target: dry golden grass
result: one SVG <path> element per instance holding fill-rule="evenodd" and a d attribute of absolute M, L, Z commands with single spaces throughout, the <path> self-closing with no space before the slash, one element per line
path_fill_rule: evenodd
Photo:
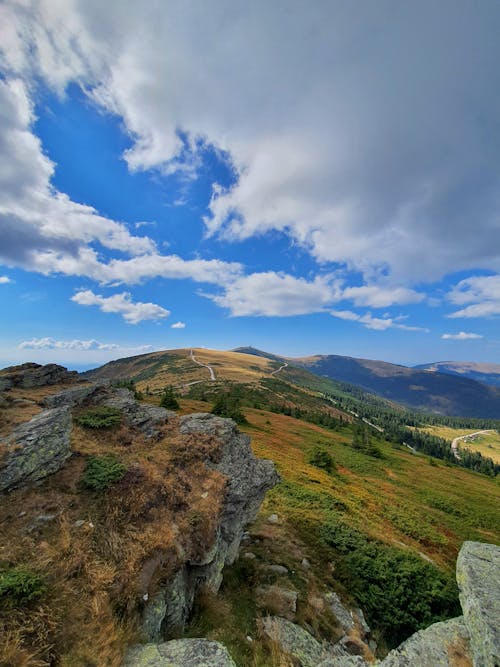
<path fill-rule="evenodd" d="M 214 540 L 226 483 L 226 478 L 204 465 L 204 460 L 218 458 L 220 443 L 208 437 L 179 436 L 175 424 L 170 423 L 160 439 L 151 443 L 136 433 L 124 443 L 122 429 L 98 433 L 75 426 L 72 439 L 74 455 L 65 468 L 38 487 L 16 491 L 0 498 L 0 522 L 3 538 L 0 547 L 0 562 L 4 567 L 22 565 L 42 574 L 47 580 L 48 590 L 39 603 L 35 602 L 13 614 L 6 610 L 0 611 L 0 665 L 18 666 L 60 665 L 67 667 L 114 667 L 120 665 L 125 644 L 138 639 L 137 623 L 146 593 L 153 595 L 160 581 L 167 578 L 187 560 L 196 561 Z M 79 488 L 87 456 L 114 453 L 128 468 L 123 478 L 102 494 Z M 44 515 L 55 515 L 52 520 L 38 519 Z M 85 521 L 81 527 L 74 524 L 79 520 Z"/>
<path fill-rule="evenodd" d="M 459 448 L 467 449 L 480 453 L 485 457 L 490 458 L 497 463 L 500 463 L 500 433 L 495 432 L 478 435 L 473 441 L 459 442 Z M 447 440 L 451 443 L 455 438 L 471 434 L 483 429 L 456 429 L 444 426 L 429 426 L 422 430 Z"/>

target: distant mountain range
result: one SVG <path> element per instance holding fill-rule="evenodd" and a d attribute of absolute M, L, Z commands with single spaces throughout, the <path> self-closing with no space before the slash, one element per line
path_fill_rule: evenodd
<path fill-rule="evenodd" d="M 471 362 L 442 361 L 415 366 L 416 369 L 420 369 L 464 377 L 488 384 L 494 386 L 500 387 L 500 364 L 481 363 Z"/>
<path fill-rule="evenodd" d="M 457 372 L 452 374 L 425 368 L 411 368 L 380 361 L 335 355 L 321 355 L 299 358 L 283 358 L 250 348 L 238 348 L 234 351 L 286 361 L 293 365 L 304 368 L 317 375 L 325 376 L 333 380 L 349 383 L 387 399 L 415 409 L 438 414 L 500 419 L 500 387 L 490 386 Z M 494 365 L 487 365 L 487 369 L 493 369 Z"/>
<path fill-rule="evenodd" d="M 447 373 L 436 370 L 436 364 L 430 364 L 428 368 L 411 368 L 380 361 L 335 355 L 321 355 L 299 358 L 290 358 L 268 353 L 251 347 L 243 347 L 227 352 L 202 349 L 194 352 L 202 356 L 203 365 L 193 362 L 190 349 L 160 351 L 114 361 L 83 375 L 94 378 L 133 379 L 154 390 L 170 385 L 183 386 L 200 383 L 208 380 L 208 364 L 212 365 L 218 380 L 244 383 L 259 382 L 260 378 L 272 375 L 281 380 L 327 392 L 334 390 L 334 385 L 326 386 L 324 378 L 347 385 L 353 385 L 368 393 L 413 409 L 443 415 L 500 419 L 500 386 L 492 386 L 467 377 L 464 372 Z M 483 375 L 494 375 L 495 365 L 478 365 Z M 468 364 L 468 373 L 473 371 Z"/>

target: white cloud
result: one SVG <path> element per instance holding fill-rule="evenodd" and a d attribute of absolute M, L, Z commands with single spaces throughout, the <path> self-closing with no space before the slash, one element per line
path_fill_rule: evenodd
<path fill-rule="evenodd" d="M 7 284 L 12 282 L 10 278 L 7 276 L 0 276 L 0 284 Z"/>
<path fill-rule="evenodd" d="M 454 318 L 461 318 L 484 317 L 500 315 L 500 274 L 489 276 L 477 276 L 462 280 L 452 289 L 448 295 L 449 300 L 456 305 L 465 305 L 466 307 L 452 313 L 447 317 Z"/>
<path fill-rule="evenodd" d="M 177 322 L 171 325 L 171 328 L 174 329 L 183 329 L 187 326 L 186 325 L 184 322 L 180 321 Z"/>
<path fill-rule="evenodd" d="M 445 0 L 437 8 L 430 3 L 407 3 L 400 13 L 386 0 L 360 10 L 349 3 L 320 3 L 315 11 L 291 0 L 293 11 L 279 3 L 242 4 L 229 13 L 223 0 L 210 7 L 173 0 L 169 2 L 115 3 L 40 0 L 36 3 L 10 1 L 0 6 L 0 65 L 5 75 L 0 88 L 0 262 L 40 272 L 89 277 L 103 284 L 135 284 L 152 278 L 187 279 L 219 286 L 225 291 L 209 298 L 235 315 L 287 315 L 321 311 L 342 300 L 351 300 L 355 307 L 378 308 L 419 302 L 423 296 L 407 286 L 455 271 L 476 268 L 499 270 L 500 250 L 492 241 L 498 234 L 499 182 L 480 175 L 500 171 L 500 151 L 496 144 L 500 89 L 496 84 L 499 45 L 492 7 L 478 9 L 464 0 Z M 61 95 L 71 81 L 80 85 L 92 102 L 121 120 L 132 144 L 124 156 L 131 171 L 149 169 L 193 175 L 207 142 L 221 150 L 238 179 L 228 191 L 214 184 L 206 232 L 227 239 L 244 239 L 277 229 L 301 244 L 318 260 L 361 272 L 365 286 L 347 287 L 322 277 L 307 280 L 271 271 L 245 276 L 241 263 L 163 256 L 150 238 L 133 235 L 125 224 L 109 219 L 53 188 L 54 166 L 34 132 L 33 93 L 39 80 Z M 500 312 L 497 296 L 469 301 L 451 317 L 492 315 Z M 372 328 L 406 327 L 395 318 L 353 314 L 352 319 Z M 129 256 L 104 261 L 98 245 Z M 479 45 L 472 60 L 462 44 Z M 138 321 L 138 311 L 128 311 L 128 321 Z M 150 223 L 138 221 L 135 230 Z"/>
<path fill-rule="evenodd" d="M 493 3 L 478 7 L 464 0 L 445 0 L 437 7 L 431 3 L 406 3 L 400 12 L 387 0 L 372 4 L 320 3 L 314 12 L 302 2 L 241 4 L 232 12 L 224 1 L 210 5 L 173 2 L 112 3 L 41 0 L 35 3 L 11 3 L 2 5 L 1 63 L 10 76 L 39 77 L 59 93 L 73 80 L 81 84 L 95 103 L 122 118 L 133 144 L 124 156 L 131 170 L 192 171 L 197 166 L 197 144 L 211 143 L 228 153 L 239 182 L 227 192 L 216 188 L 207 222 L 208 231 L 230 238 L 245 238 L 279 229 L 304 245 L 320 261 L 337 262 L 362 271 L 367 280 L 382 273 L 403 284 L 440 277 L 448 272 L 473 268 L 499 269 L 500 253 L 491 242 L 498 230 L 498 182 L 480 175 L 499 172 L 500 154 L 496 140 L 500 90 L 496 84 L 499 49 L 497 30 L 498 7 Z M 27 177 L 38 171 L 46 183 L 52 165 L 39 154 Z M 50 203 L 53 208 L 77 205 Z"/>
<path fill-rule="evenodd" d="M 264 273 L 256 273 L 241 277 L 226 285 L 224 294 L 220 295 L 204 294 L 219 306 L 229 309 L 232 316 L 285 316 L 298 315 L 322 311 L 331 302 L 338 299 L 341 292 L 339 284 L 328 277 L 317 277 L 311 282 L 301 278 L 296 278 L 287 274 L 269 271 Z"/>
<path fill-rule="evenodd" d="M 109 313 L 120 313 L 125 321 L 132 324 L 136 324 L 145 320 L 157 320 L 165 318 L 170 315 L 170 311 L 156 304 L 151 303 L 135 302 L 133 301 L 130 293 L 125 292 L 106 297 L 96 294 L 90 290 L 83 290 L 76 293 L 71 300 L 81 305 L 90 306 L 95 305 L 99 307 L 102 312 Z"/>
<path fill-rule="evenodd" d="M 444 340 L 465 340 L 480 339 L 484 337 L 479 334 L 473 333 L 469 333 L 461 331 L 457 334 L 453 334 L 445 333 L 440 337 Z"/>
<path fill-rule="evenodd" d="M 94 339 L 86 340 L 80 340 L 76 339 L 70 340 L 58 340 L 48 337 L 42 338 L 34 338 L 28 341 L 23 341 L 19 346 L 20 349 L 28 349 L 39 350 L 54 349 L 77 350 L 81 351 L 94 350 L 116 350 L 120 348 L 119 344 L 109 343 L 102 343 Z"/>
<path fill-rule="evenodd" d="M 399 318 L 381 317 L 383 318 L 373 317 L 369 312 L 362 315 L 349 310 L 333 310 L 329 313 L 335 317 L 348 321 L 355 321 L 362 324 L 369 329 L 383 331 L 391 328 L 395 328 L 407 331 L 411 331 L 430 332 L 427 328 L 405 325 L 398 322 Z"/>
<path fill-rule="evenodd" d="M 420 302 L 425 298 L 424 294 L 419 293 L 414 290 L 400 287 L 396 287 L 392 288 L 375 285 L 367 285 L 358 287 L 348 287 L 343 290 L 343 299 L 351 299 L 356 306 L 366 307 L 383 308 L 393 305 L 401 305 Z"/>

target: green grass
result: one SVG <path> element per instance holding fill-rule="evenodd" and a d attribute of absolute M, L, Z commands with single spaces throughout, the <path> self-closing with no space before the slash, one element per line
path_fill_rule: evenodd
<path fill-rule="evenodd" d="M 102 429 L 111 428 L 120 424 L 123 416 L 119 410 L 111 407 L 103 406 L 98 406 L 80 413 L 80 414 L 75 417 L 75 421 L 81 426 L 92 429 Z"/>

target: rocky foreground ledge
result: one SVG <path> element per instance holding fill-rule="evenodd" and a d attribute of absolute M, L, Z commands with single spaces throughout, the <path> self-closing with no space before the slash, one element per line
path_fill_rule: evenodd
<path fill-rule="evenodd" d="M 381 661 L 371 664 L 380 667 L 500 667 L 500 547 L 493 545 L 474 542 L 464 542 L 457 563 L 457 577 L 464 616 L 435 624 L 413 635 Z M 262 631 L 293 659 L 298 667 L 367 667 L 368 663 L 359 655 L 350 655 L 342 644 L 332 645 L 322 644 L 301 627 L 281 617 L 269 617 L 262 620 Z M 221 644 L 202 639 L 186 639 L 134 647 L 129 651 L 123 667 L 237 667 L 228 652 Z"/>

